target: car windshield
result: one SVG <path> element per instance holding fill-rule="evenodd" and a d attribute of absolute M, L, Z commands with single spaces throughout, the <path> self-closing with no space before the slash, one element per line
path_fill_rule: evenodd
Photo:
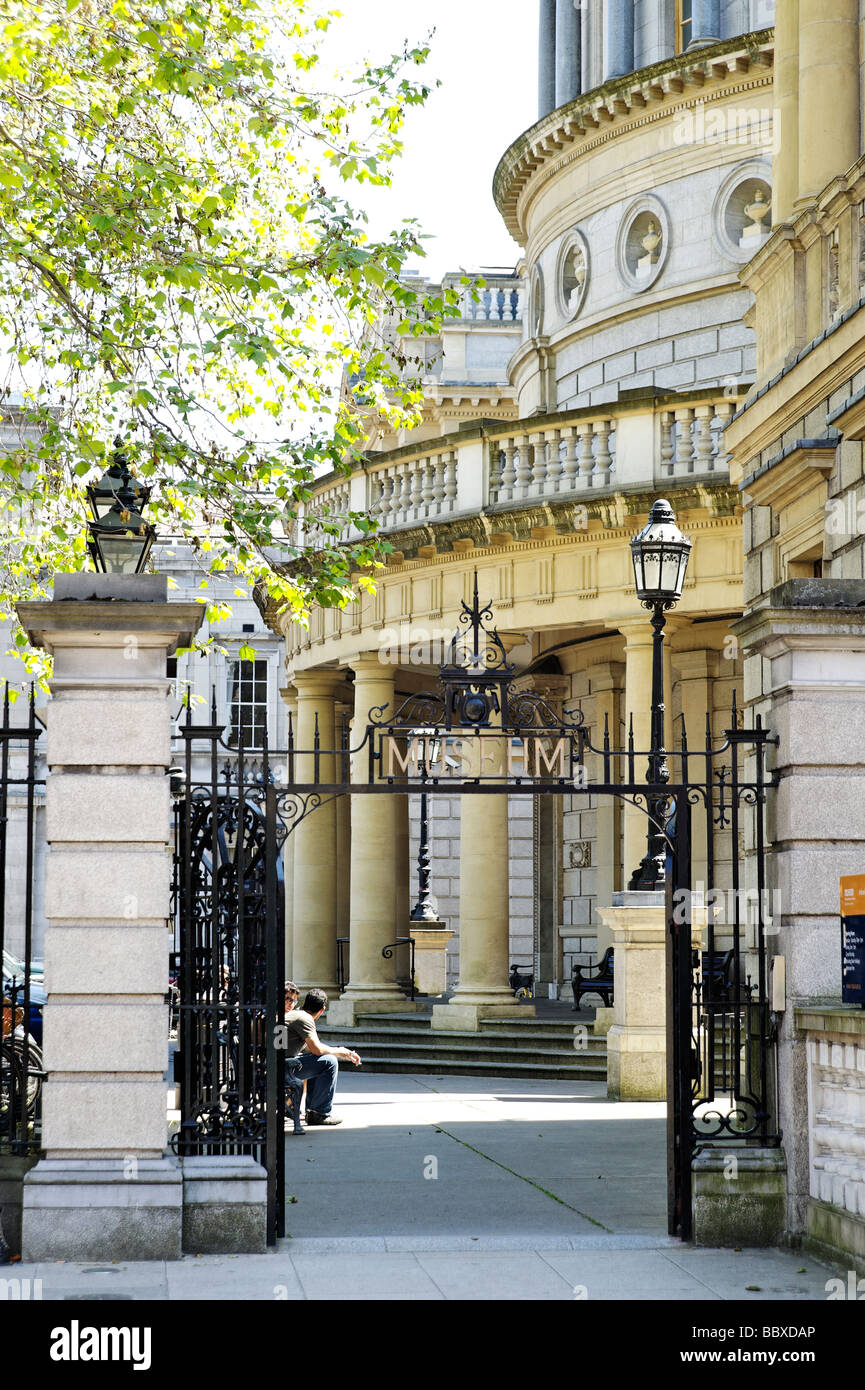
<path fill-rule="evenodd" d="M 3 955 L 3 969 L 4 975 L 19 977 L 23 977 L 26 971 L 25 963 L 4 948 Z"/>

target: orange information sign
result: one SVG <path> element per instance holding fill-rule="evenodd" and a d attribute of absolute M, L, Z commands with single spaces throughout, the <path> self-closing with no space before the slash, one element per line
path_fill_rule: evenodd
<path fill-rule="evenodd" d="M 865 1007 L 865 874 L 843 876 L 840 880 L 842 941 L 842 1002 Z"/>
<path fill-rule="evenodd" d="M 842 916 L 865 916 L 865 874 L 843 876 L 840 879 L 841 905 L 840 910 Z"/>

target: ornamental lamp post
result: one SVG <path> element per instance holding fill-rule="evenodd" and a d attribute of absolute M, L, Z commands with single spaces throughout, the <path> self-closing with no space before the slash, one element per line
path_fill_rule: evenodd
<path fill-rule="evenodd" d="M 653 786 L 663 786 L 670 779 L 664 743 L 664 725 L 665 703 L 663 657 L 665 614 L 680 601 L 692 543 L 677 527 L 673 510 L 666 499 L 657 499 L 652 507 L 648 523 L 631 541 L 631 547 L 637 596 L 643 606 L 652 611 L 653 656 L 650 750 L 646 781 Z M 666 848 L 664 830 L 666 797 L 664 792 L 647 793 L 647 809 L 649 820 L 646 855 L 634 872 L 628 885 L 630 890 L 647 891 L 663 890 L 665 883 Z"/>
<path fill-rule="evenodd" d="M 422 789 L 420 799 L 420 814 L 419 843 L 417 861 L 418 885 L 418 898 L 410 913 L 410 922 L 438 922 L 438 903 L 431 891 L 431 867 L 430 862 L 428 800 L 426 791 Z M 434 734 L 434 730 L 424 729 L 419 731 L 423 739 L 423 751 L 421 762 L 422 786 L 426 783 L 430 767 L 435 765 L 442 753 L 442 743 L 440 739 L 428 737 Z"/>
<path fill-rule="evenodd" d="M 156 536 L 155 528 L 144 520 L 141 510 L 149 500 L 151 489 L 143 486 L 130 472 L 125 455 L 116 447 L 110 465 L 98 483 L 88 486 L 87 492 L 93 518 L 89 523 L 90 537 L 88 548 L 97 572 L 112 574 L 138 574 L 142 572 Z"/>

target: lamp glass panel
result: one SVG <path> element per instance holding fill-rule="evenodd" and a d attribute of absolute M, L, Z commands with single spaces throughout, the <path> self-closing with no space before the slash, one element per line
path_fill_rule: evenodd
<path fill-rule="evenodd" d="M 125 574 L 134 574 L 138 571 L 147 542 L 145 537 L 128 535 L 108 536 L 101 534 L 97 542 L 102 555 L 106 573 Z"/>

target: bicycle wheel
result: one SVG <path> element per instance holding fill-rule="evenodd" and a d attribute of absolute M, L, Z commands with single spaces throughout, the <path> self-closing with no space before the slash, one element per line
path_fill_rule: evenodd
<path fill-rule="evenodd" d="M 14 1043 L 4 1040 L 0 1052 L 0 1133 L 8 1133 L 19 1125 L 22 1117 L 22 1108 L 24 1085 L 23 1072 L 19 1055 Z"/>

